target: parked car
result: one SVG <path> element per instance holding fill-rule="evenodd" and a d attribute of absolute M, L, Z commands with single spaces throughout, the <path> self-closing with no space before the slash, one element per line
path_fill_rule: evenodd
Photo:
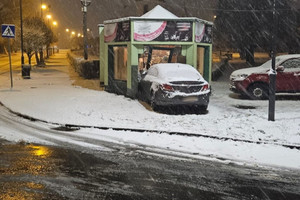
<path fill-rule="evenodd" d="M 235 92 L 240 94 L 245 95 L 253 99 L 264 99 L 268 98 L 269 84 L 269 74 L 271 67 L 271 60 L 270 60 L 258 67 L 255 67 L 237 70 L 232 73 L 230 77 L 230 89 Z M 300 92 L 300 54 L 294 54 L 292 55 L 284 55 L 276 57 L 276 93 L 293 93 Z"/>
<path fill-rule="evenodd" d="M 163 63 L 159 64 L 156 64 L 150 67 L 147 72 L 143 74 L 141 79 L 139 83 L 139 98 L 144 100 L 150 103 L 154 110 L 157 106 L 184 105 L 193 106 L 198 106 L 202 110 L 207 110 L 207 108 L 209 103 L 210 89 L 209 85 L 195 68 L 191 66 L 186 64 L 174 63 Z"/>

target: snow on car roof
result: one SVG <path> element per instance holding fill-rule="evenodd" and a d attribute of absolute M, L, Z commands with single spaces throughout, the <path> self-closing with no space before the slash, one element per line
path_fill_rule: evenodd
<path fill-rule="evenodd" d="M 284 61 L 288 59 L 295 58 L 300 58 L 300 54 L 286 54 L 288 55 L 284 55 L 276 56 L 276 65 L 280 64 Z M 271 65 L 272 59 L 269 60 L 263 64 L 260 66 L 264 68 L 269 68 Z"/>
<path fill-rule="evenodd" d="M 300 57 L 300 54 L 290 54 L 286 55 L 282 55 L 275 57 L 281 60 L 286 59 L 292 58 L 296 58 Z"/>
<path fill-rule="evenodd" d="M 185 80 L 196 81 L 201 81 L 205 80 L 203 78 L 197 70 L 193 67 L 191 65 L 178 63 L 162 63 L 151 66 L 157 68 L 158 72 L 158 77 L 165 80 L 170 81 L 181 81 Z"/>

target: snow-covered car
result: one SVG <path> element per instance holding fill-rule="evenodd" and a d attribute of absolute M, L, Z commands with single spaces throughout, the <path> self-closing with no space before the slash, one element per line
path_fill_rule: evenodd
<path fill-rule="evenodd" d="M 244 69 L 240 69 L 233 72 L 230 77 L 230 90 L 237 93 L 248 96 L 252 99 L 264 99 L 268 98 L 269 84 L 269 74 L 271 67 L 271 60 L 270 60 L 258 67 L 253 67 Z M 284 55 L 276 57 L 276 93 L 295 93 L 300 92 L 300 54 L 292 54 L 290 55 Z"/>
<path fill-rule="evenodd" d="M 207 110 L 209 102 L 210 91 L 210 87 L 208 83 L 195 68 L 190 65 L 177 63 L 163 63 L 159 64 L 156 64 L 150 67 L 145 74 L 143 74 L 141 79 L 139 83 L 139 98 L 146 101 L 150 103 L 154 110 L 157 106 L 166 106 L 181 105 L 198 106 L 202 110 Z"/>

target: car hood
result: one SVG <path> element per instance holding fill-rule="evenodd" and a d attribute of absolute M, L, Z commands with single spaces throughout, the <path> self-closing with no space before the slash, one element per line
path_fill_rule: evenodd
<path fill-rule="evenodd" d="M 269 68 L 264 67 L 260 66 L 258 67 L 253 67 L 242 69 L 237 70 L 232 73 L 231 76 L 247 75 L 249 75 L 253 73 L 267 73 L 269 69 Z"/>
<path fill-rule="evenodd" d="M 156 77 L 148 75 L 146 75 L 144 79 L 144 80 L 152 82 L 156 82 L 162 84 L 168 83 L 169 84 L 173 82 L 178 82 L 182 81 L 191 82 L 199 82 L 206 83 L 205 79 L 202 77 L 181 77 L 179 74 L 178 77 Z"/>

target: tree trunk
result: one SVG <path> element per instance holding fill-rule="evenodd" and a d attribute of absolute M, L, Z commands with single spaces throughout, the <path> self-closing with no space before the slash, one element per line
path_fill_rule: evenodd
<path fill-rule="evenodd" d="M 37 65 L 40 65 L 40 61 L 39 58 L 38 53 L 39 52 L 35 51 L 35 56 Z"/>
<path fill-rule="evenodd" d="M 41 66 L 45 66 L 44 58 L 44 54 L 42 48 L 39 53 L 40 55 L 40 60 L 39 65 Z"/>
<path fill-rule="evenodd" d="M 48 60 L 49 56 L 49 45 L 47 45 L 46 50 L 46 57 Z"/>
<path fill-rule="evenodd" d="M 28 57 L 28 64 L 32 65 L 31 64 L 31 60 L 32 54 L 30 53 L 26 53 L 26 54 Z"/>
<path fill-rule="evenodd" d="M 31 59 L 33 55 L 34 54 L 30 54 L 28 57 L 29 62 L 28 60 L 30 66 L 31 64 Z"/>

